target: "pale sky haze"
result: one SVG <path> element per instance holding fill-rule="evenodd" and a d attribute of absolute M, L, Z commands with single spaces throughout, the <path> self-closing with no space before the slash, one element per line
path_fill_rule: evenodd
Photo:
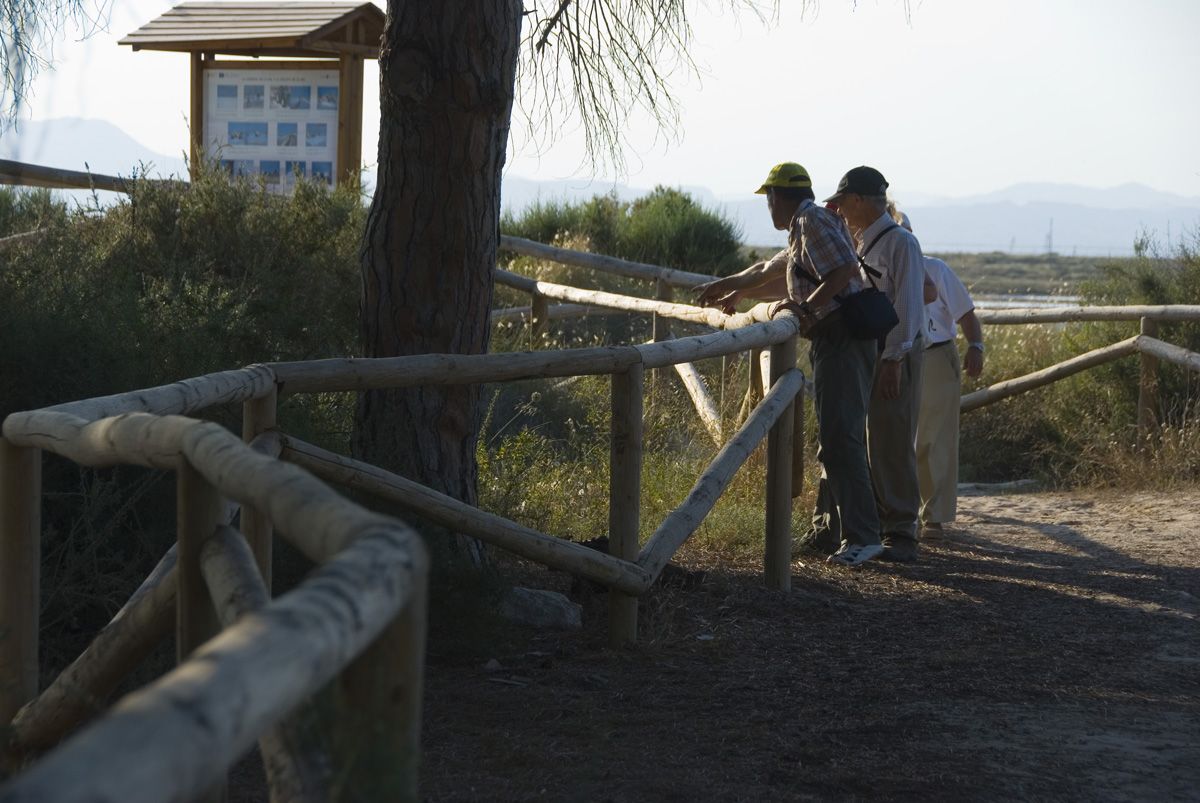
<path fill-rule="evenodd" d="M 704 186 L 725 197 L 749 195 L 773 163 L 795 159 L 808 167 L 822 193 L 849 167 L 866 162 L 883 170 L 902 202 L 906 191 L 955 197 L 987 192 L 1021 182 L 1060 182 L 1107 188 L 1132 181 L 1182 195 L 1200 198 L 1200 104 L 1195 103 L 1200 77 L 1199 0 L 913 0 L 907 20 L 901 0 L 823 0 L 802 17 L 798 2 L 784 0 L 777 24 L 767 29 L 749 13 L 735 19 L 721 2 L 693 4 L 694 56 L 706 72 L 677 84 L 682 113 L 678 139 L 664 139 L 644 120 L 631 126 L 626 176 L 594 176 L 584 161 L 581 136 L 568 130 L 544 155 L 533 154 L 516 127 L 508 168 L 510 175 L 543 180 L 569 178 L 603 191 L 615 178 L 632 186 Z M 155 152 L 179 155 L 186 147 L 188 61 L 185 54 L 131 51 L 115 41 L 176 4 L 167 0 L 130 0 L 113 6 L 107 30 L 80 42 L 76 30 L 55 44 L 55 69 L 40 76 L 22 119 L 99 118 L 112 122 Z M 377 70 L 367 69 L 363 158 L 373 163 L 378 127 Z"/>

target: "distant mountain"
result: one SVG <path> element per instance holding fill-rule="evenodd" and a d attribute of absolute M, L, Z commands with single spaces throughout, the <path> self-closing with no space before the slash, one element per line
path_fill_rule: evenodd
<path fill-rule="evenodd" d="M 1092 208 L 1116 210 L 1200 208 L 1200 198 L 1182 196 L 1157 190 L 1141 184 L 1129 183 L 1109 188 L 1093 188 L 1061 183 L 1020 183 L 994 192 L 962 198 L 929 198 L 924 200 L 910 199 L 911 204 L 925 206 L 975 205 L 1006 202 L 1016 204 L 1069 204 Z"/>
<path fill-rule="evenodd" d="M 1089 207 L 1076 204 L 1040 202 L 1022 203 L 992 202 L 941 206 L 907 206 L 916 234 L 926 252 L 962 252 L 1002 251 L 1020 253 L 1045 253 L 1051 250 L 1064 255 L 1097 256 L 1124 256 L 1132 253 L 1135 240 L 1148 234 L 1162 246 L 1177 242 L 1182 233 L 1200 231 L 1200 202 L 1193 207 L 1139 208 L 1114 209 Z"/>
<path fill-rule="evenodd" d="M 1200 232 L 1200 200 L 1158 191 L 1144 185 L 1130 184 L 1104 189 L 1065 184 L 1025 183 L 981 195 L 953 198 L 915 192 L 899 199 L 913 220 L 918 236 L 927 252 L 1013 251 L 1023 253 L 1042 253 L 1051 248 L 1058 253 L 1090 256 L 1129 255 L 1137 238 L 1148 233 L 1166 246 L 1169 233 L 1172 243 L 1185 231 Z M 604 182 L 568 181 L 537 181 L 508 175 L 504 182 L 502 200 L 505 209 L 519 211 L 538 199 L 578 201 L 610 192 L 627 201 L 642 196 L 649 190 Z M 787 236 L 772 227 L 763 198 L 749 195 L 723 199 L 705 188 L 682 187 L 705 206 L 719 210 L 741 226 L 745 243 L 765 247 L 782 247 Z"/>
<path fill-rule="evenodd" d="M 1021 183 L 989 193 L 955 198 L 914 192 L 898 199 L 912 217 L 917 235 L 928 252 L 1005 250 L 1038 254 L 1051 247 L 1060 254 L 1123 255 L 1131 253 L 1136 238 L 1149 232 L 1164 246 L 1183 235 L 1200 231 L 1200 199 L 1163 192 L 1136 183 L 1103 189 L 1051 183 Z M 186 171 L 182 152 L 176 156 L 154 153 L 109 122 L 76 118 L 23 123 L 0 136 L 0 158 L 99 173 L 127 175 L 141 164 L 151 167 L 151 176 L 181 175 Z M 580 179 L 542 181 L 507 174 L 502 185 L 502 208 L 518 213 L 537 200 L 577 201 L 612 192 L 625 201 L 645 195 L 651 188 Z M 765 247 L 781 247 L 787 237 L 772 228 L 763 198 L 749 194 L 723 198 L 702 186 L 679 186 L 708 208 L 718 210 L 740 225 L 745 243 Z M 374 185 L 374 174 L 365 176 L 368 186 Z"/>
<path fill-rule="evenodd" d="M 182 143 L 180 154 L 173 156 L 155 153 L 131 137 L 118 127 L 106 121 L 80 118 L 63 118 L 46 121 L 20 121 L 14 129 L 6 130 L 0 137 L 0 158 L 77 171 L 88 171 L 99 174 L 127 176 L 145 166 L 152 177 L 167 177 L 186 174 L 186 165 L 183 153 L 186 143 Z"/>

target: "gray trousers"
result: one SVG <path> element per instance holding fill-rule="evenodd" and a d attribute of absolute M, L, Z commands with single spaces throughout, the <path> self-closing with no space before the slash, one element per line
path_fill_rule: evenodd
<path fill-rule="evenodd" d="M 817 458 L 823 467 L 812 524 L 816 530 L 828 530 L 836 540 L 853 544 L 877 544 L 880 540 L 880 524 L 868 464 L 866 440 L 866 420 L 877 355 L 876 341 L 852 338 L 838 317 L 820 323 L 812 335 L 810 358 L 813 367 L 814 401 L 818 439 Z"/>
<path fill-rule="evenodd" d="M 876 388 L 871 397 L 867 422 L 867 441 L 871 474 L 883 536 L 916 539 L 918 535 L 918 517 L 921 501 L 915 448 L 922 384 L 922 374 L 925 352 L 923 339 L 919 338 L 901 361 L 900 395 L 894 400 L 882 400 Z"/>

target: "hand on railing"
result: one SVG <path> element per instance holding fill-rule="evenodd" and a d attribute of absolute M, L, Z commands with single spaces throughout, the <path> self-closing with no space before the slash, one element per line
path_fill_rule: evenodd
<path fill-rule="evenodd" d="M 718 308 L 729 316 L 735 312 L 736 303 L 741 299 L 740 291 L 730 288 L 730 284 L 727 279 L 718 279 L 693 287 L 692 292 L 698 293 L 696 301 L 698 306 Z"/>

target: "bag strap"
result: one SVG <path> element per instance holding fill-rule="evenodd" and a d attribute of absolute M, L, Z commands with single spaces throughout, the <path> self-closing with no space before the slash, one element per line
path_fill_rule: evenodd
<path fill-rule="evenodd" d="M 859 263 L 871 282 L 872 286 L 878 289 L 874 279 L 877 278 L 882 278 L 882 273 L 868 264 L 865 260 L 866 255 L 870 252 L 883 236 L 892 230 L 901 227 L 894 222 L 886 227 L 876 235 L 862 253 L 856 255 Z"/>
<path fill-rule="evenodd" d="M 876 235 L 863 251 L 861 255 L 856 253 L 856 257 L 860 265 L 867 274 L 873 286 L 876 286 L 873 278 L 882 278 L 882 273 L 865 262 L 865 257 L 872 250 L 882 237 L 893 229 L 900 228 L 899 224 L 892 223 Z M 808 279 L 818 285 L 824 282 L 824 277 L 813 275 L 798 261 L 793 262 L 801 270 Z"/>

